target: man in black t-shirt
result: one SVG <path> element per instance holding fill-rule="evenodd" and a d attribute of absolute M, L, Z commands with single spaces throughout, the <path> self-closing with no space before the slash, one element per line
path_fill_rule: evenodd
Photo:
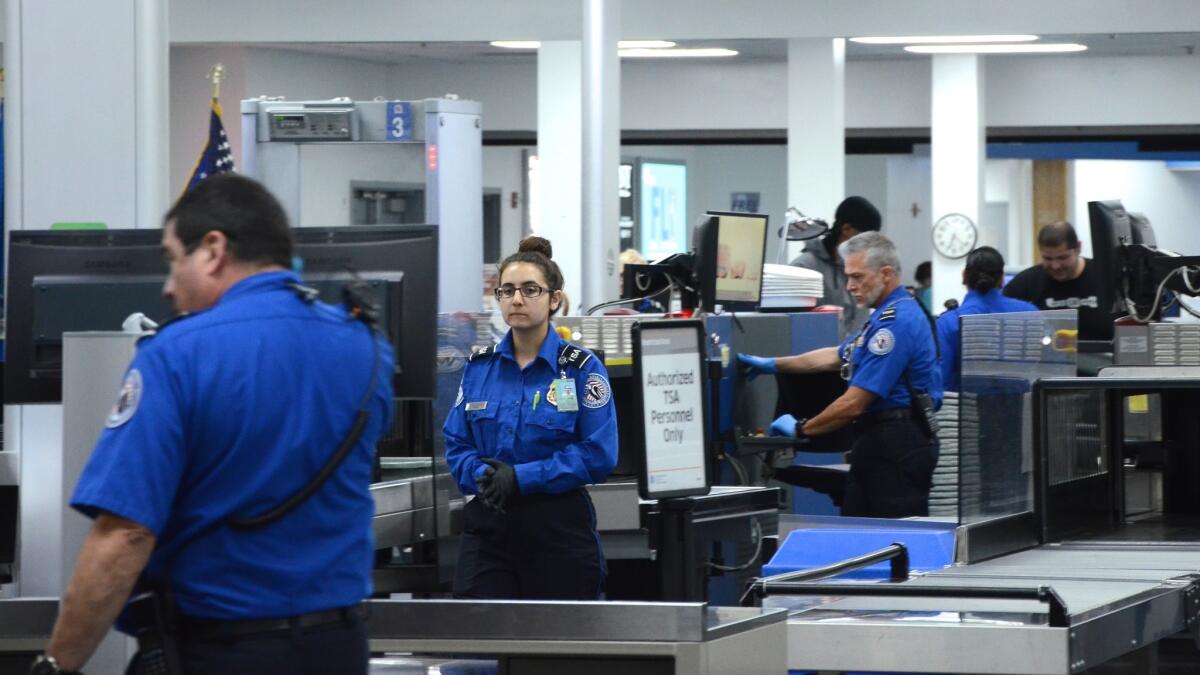
<path fill-rule="evenodd" d="M 1002 289 L 1006 296 L 1029 301 L 1042 310 L 1079 309 L 1079 337 L 1083 340 L 1111 340 L 1113 336 L 1112 294 L 1090 260 L 1080 255 L 1081 245 L 1072 224 L 1064 221 L 1043 226 L 1037 240 L 1043 263 L 1024 270 Z"/>

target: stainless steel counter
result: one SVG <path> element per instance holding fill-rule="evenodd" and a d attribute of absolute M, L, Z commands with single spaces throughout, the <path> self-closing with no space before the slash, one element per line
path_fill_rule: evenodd
<path fill-rule="evenodd" d="M 43 651 L 49 639 L 57 614 L 59 603 L 58 598 L 16 598 L 0 600 L 0 653 L 22 653 L 27 652 L 32 655 Z"/>
<path fill-rule="evenodd" d="M 453 487 L 449 474 L 432 475 L 427 468 L 423 471 L 391 472 L 385 471 L 384 481 L 372 484 L 370 491 L 375 502 L 375 514 L 373 520 L 374 536 L 377 548 L 388 548 L 419 543 L 455 533 L 456 516 L 462 509 L 463 499 Z M 393 478 L 398 474 L 404 477 Z"/>
<path fill-rule="evenodd" d="M 369 628 L 372 650 L 424 654 L 445 653 L 494 656 L 507 663 L 510 672 L 520 672 L 519 663 L 551 663 L 564 667 L 568 664 L 599 664 L 611 658 L 625 664 L 638 659 L 657 664 L 659 673 L 783 673 L 785 666 L 785 610 L 746 608 L 713 608 L 701 603 L 573 602 L 418 600 L 412 601 L 372 601 Z"/>
<path fill-rule="evenodd" d="M 911 579 L 903 584 L 912 587 L 993 587 L 1019 589 L 1049 586 L 1062 598 L 1067 609 L 1069 626 L 1050 627 L 1046 605 L 1034 601 L 951 598 L 814 597 L 780 596 L 768 599 L 767 606 L 789 607 L 789 669 L 1035 674 L 1069 674 L 1079 672 L 1186 630 L 1196 629 L 1200 595 L 1194 583 L 1200 576 L 1200 544 L 1157 545 L 1116 542 L 1075 542 L 1047 546 L 968 566 L 954 567 Z"/>

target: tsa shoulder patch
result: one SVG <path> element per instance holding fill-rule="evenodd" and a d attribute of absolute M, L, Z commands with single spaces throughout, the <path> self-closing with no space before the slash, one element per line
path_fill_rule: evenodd
<path fill-rule="evenodd" d="M 128 372 L 123 383 L 117 400 L 106 419 L 105 426 L 110 429 L 118 427 L 129 421 L 136 412 L 141 400 L 143 389 L 143 381 L 139 370 L 135 368 Z"/>
<path fill-rule="evenodd" d="M 868 341 L 868 350 L 875 355 L 882 356 L 889 354 L 893 349 L 895 345 L 895 338 L 893 333 L 887 328 L 882 328 L 875 332 Z"/>
<path fill-rule="evenodd" d="M 584 387 L 583 405 L 588 408 L 594 409 L 603 407 L 610 401 L 612 396 L 610 384 L 600 373 L 590 373 Z"/>

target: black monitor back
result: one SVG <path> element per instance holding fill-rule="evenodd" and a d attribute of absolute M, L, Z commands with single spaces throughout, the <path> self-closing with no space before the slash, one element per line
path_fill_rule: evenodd
<path fill-rule="evenodd" d="M 161 292 L 166 276 L 161 250 L 161 230 L 110 230 L 106 231 L 15 231 L 10 233 L 6 307 L 5 404 L 60 402 L 62 333 L 68 331 L 119 330 L 126 316 L 139 311 L 161 323 L 174 314 Z"/>
<path fill-rule="evenodd" d="M 7 404 L 50 403 L 61 401 L 61 334 L 70 331 L 119 330 L 124 317 L 138 311 L 161 323 L 174 314 L 161 292 L 166 273 L 160 246 L 161 229 L 90 231 L 12 231 L 9 244 L 6 353 L 4 399 Z M 305 277 L 321 289 L 323 301 L 341 303 L 340 286 L 354 277 L 352 270 L 368 281 L 368 295 L 382 306 L 384 326 L 396 351 L 395 397 L 431 400 L 436 394 L 437 227 L 422 224 L 354 227 L 295 228 L 295 254 L 304 260 Z"/>
<path fill-rule="evenodd" d="M 374 294 L 384 310 L 384 328 L 388 333 L 396 352 L 395 398 L 404 399 L 435 399 L 436 384 L 438 277 L 438 246 L 436 225 L 374 225 L 370 226 L 294 228 L 296 255 L 303 260 L 305 281 L 312 279 L 321 286 L 323 300 L 340 304 L 340 284 L 353 278 L 352 270 L 367 280 L 386 281 L 385 285 L 376 284 Z"/>
<path fill-rule="evenodd" d="M 1132 212 L 1126 212 L 1130 222 L 1131 238 L 1131 243 L 1154 247 L 1156 246 L 1156 239 L 1154 231 L 1149 220 L 1144 214 Z"/>
<path fill-rule="evenodd" d="M 1120 287 L 1123 276 L 1122 246 L 1132 243 L 1132 237 L 1130 220 L 1120 200 L 1089 201 L 1088 208 L 1093 255 L 1092 262 L 1101 278 L 1100 309 L 1105 310 L 1120 311 L 1120 293 L 1116 292 Z"/>

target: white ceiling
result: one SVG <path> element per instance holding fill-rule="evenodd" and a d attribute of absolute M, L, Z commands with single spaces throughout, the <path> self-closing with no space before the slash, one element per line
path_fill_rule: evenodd
<path fill-rule="evenodd" d="M 619 16 L 619 34 L 627 39 L 703 40 L 761 38 L 777 39 L 863 35 L 1019 33 L 1052 34 L 1163 33 L 1200 31 L 1200 2 L 1192 0 L 819 0 L 606 0 Z M 170 39 L 173 44 L 194 43 L 310 42 L 338 44 L 368 42 L 480 42 L 495 39 L 571 40 L 582 35 L 583 0 L 360 0 L 339 3 L 319 0 L 169 0 Z"/>
<path fill-rule="evenodd" d="M 246 46 L 297 51 L 401 65 L 412 65 L 426 63 L 533 63 L 537 59 L 535 50 L 515 50 L 492 47 L 486 42 L 377 42 L 331 43 L 290 42 L 286 43 L 240 43 Z M 1089 46 L 1087 51 L 1069 56 L 1073 58 L 1107 56 L 1187 56 L 1195 54 L 1200 46 L 1200 33 L 1174 33 L 1074 34 L 1042 35 L 1040 42 L 1076 42 Z M 737 39 L 729 40 L 679 41 L 681 47 L 727 47 L 740 52 L 734 59 L 785 62 L 787 53 L 787 41 L 778 39 Z M 847 60 L 879 60 L 929 57 L 905 52 L 900 45 L 867 45 L 847 42 Z M 1014 55 L 993 58 L 1020 58 Z"/>

